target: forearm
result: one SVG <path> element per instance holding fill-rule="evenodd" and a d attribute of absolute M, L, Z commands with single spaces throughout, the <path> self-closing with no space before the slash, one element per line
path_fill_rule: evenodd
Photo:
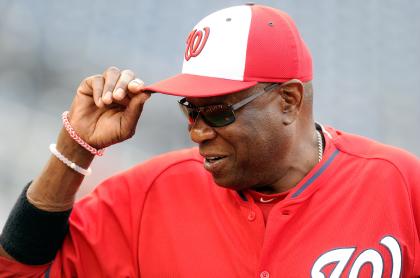
<path fill-rule="evenodd" d="M 28 189 L 27 193 L 28 201 L 38 208 L 47 211 L 64 211 L 72 208 L 77 190 L 83 180 L 84 176 L 70 168 L 53 155 L 51 155 L 40 176 L 35 179 Z M 62 129 L 57 140 L 57 150 L 70 160 L 85 169 L 89 167 L 95 155 L 93 155 L 82 147 L 69 136 L 66 130 Z"/>
<path fill-rule="evenodd" d="M 35 229 L 35 233 L 40 233 L 42 238 L 42 234 L 41 230 L 47 228 L 45 235 L 52 229 L 57 228 L 59 232 L 54 240 L 59 244 L 65 234 L 69 212 L 73 205 L 75 199 L 75 195 L 82 181 L 84 176 L 69 167 L 52 155 L 41 173 L 31 184 L 24 195 L 19 198 L 18 202 L 9 217 L 8 225 L 3 232 L 12 236 L 2 235 L 2 244 L 7 244 L 0 247 L 0 256 L 21 261 L 18 257 L 14 258 L 13 250 L 27 249 L 29 254 L 30 247 L 36 239 L 32 237 Z M 93 155 L 80 146 L 68 135 L 67 131 L 63 129 L 60 133 L 57 142 L 57 150 L 70 160 L 83 168 L 88 168 L 93 158 Z M 49 227 L 49 222 L 51 225 L 55 223 L 56 227 Z M 28 231 L 21 231 L 24 226 Z M 35 219 L 39 219 L 39 221 L 32 222 Z M 51 218 L 51 223 L 47 220 Z M 33 260 L 31 259 L 29 255 L 29 261 Z M 46 216 L 49 212 L 50 216 Z M 27 239 L 27 243 L 23 242 Z"/>

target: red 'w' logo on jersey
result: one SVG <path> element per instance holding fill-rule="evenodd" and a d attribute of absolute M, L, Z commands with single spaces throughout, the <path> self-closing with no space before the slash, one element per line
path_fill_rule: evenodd
<path fill-rule="evenodd" d="M 203 49 L 207 41 L 210 31 L 210 27 L 206 27 L 202 29 L 204 30 L 193 30 L 189 35 L 186 42 L 187 46 L 185 52 L 185 59 L 188 61 L 191 57 L 195 57 L 199 55 Z"/>

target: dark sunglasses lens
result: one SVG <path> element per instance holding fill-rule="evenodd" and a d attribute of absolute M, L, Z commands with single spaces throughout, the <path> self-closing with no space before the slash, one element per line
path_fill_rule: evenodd
<path fill-rule="evenodd" d="M 234 122 L 235 118 L 234 114 L 232 110 L 229 106 L 225 105 L 214 105 L 205 108 L 201 112 L 203 119 L 210 125 L 214 127 L 220 127 L 228 125 Z"/>

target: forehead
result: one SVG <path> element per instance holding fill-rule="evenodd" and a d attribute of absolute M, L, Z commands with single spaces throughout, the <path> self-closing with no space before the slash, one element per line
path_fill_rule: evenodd
<path fill-rule="evenodd" d="M 220 96 L 210 97 L 197 98 L 187 97 L 187 101 L 195 106 L 203 106 L 215 104 L 233 104 L 258 91 L 264 88 L 264 84 L 260 83 L 255 86 L 248 89 L 230 94 Z"/>

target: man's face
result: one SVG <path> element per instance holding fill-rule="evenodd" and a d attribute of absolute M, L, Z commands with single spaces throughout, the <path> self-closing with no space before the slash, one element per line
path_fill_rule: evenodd
<path fill-rule="evenodd" d="M 222 127 L 212 127 L 208 125 L 199 117 L 189 128 L 191 139 L 199 145 L 200 154 L 205 158 L 204 166 L 212 175 L 218 185 L 238 190 L 249 188 L 256 188 L 273 184 L 282 177 L 287 169 L 286 157 L 290 147 L 290 128 L 283 124 L 281 108 L 282 96 L 274 90 L 261 96 L 235 112 L 236 118 L 235 123 Z M 253 88 L 240 92 L 224 96 L 204 98 L 187 98 L 188 102 L 196 106 L 203 106 L 217 104 L 233 104 L 254 93 L 261 91 L 266 84 L 259 84 Z"/>

